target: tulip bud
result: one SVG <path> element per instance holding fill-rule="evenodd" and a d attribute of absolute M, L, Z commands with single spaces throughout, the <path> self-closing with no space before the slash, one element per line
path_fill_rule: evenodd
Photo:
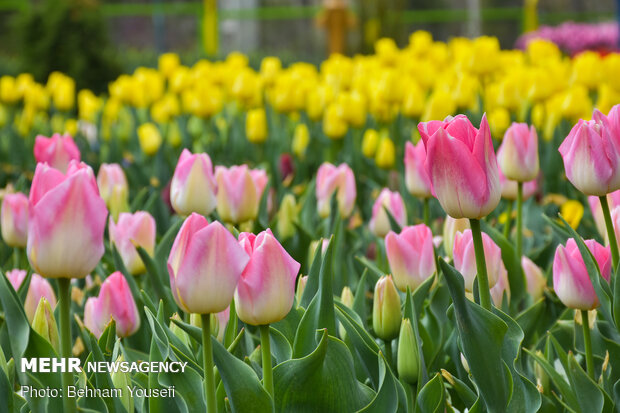
<path fill-rule="evenodd" d="M 420 362 L 416 337 L 410 320 L 406 318 L 403 319 L 401 324 L 398 344 L 397 359 L 397 369 L 399 378 L 412 385 L 416 383 L 418 379 L 419 367 Z"/>
<path fill-rule="evenodd" d="M 405 167 L 405 179 L 407 190 L 413 195 L 420 198 L 428 198 L 432 196 L 432 189 L 429 176 L 425 167 L 426 157 L 426 150 L 424 146 L 424 142 L 421 139 L 415 146 L 409 141 L 406 142 L 404 163 Z"/>
<path fill-rule="evenodd" d="M 34 155 L 37 163 L 46 163 L 50 166 L 61 171 L 65 174 L 71 160 L 80 161 L 80 152 L 72 137 L 68 135 L 55 134 L 49 138 L 42 135 L 38 135 L 35 140 L 34 149 Z"/>
<path fill-rule="evenodd" d="M 564 305 L 570 308 L 582 310 L 591 310 L 599 307 L 599 301 L 591 282 L 589 275 L 582 256 L 574 239 L 570 238 L 567 242 L 566 246 L 559 245 L 556 250 L 553 265 L 553 283 L 555 292 Z M 611 273 L 611 253 L 609 247 L 604 247 L 594 240 L 587 240 L 584 242 L 594 257 L 599 267 L 601 274 L 605 280 L 609 281 Z"/>
<path fill-rule="evenodd" d="M 134 400 L 129 391 L 127 390 L 131 384 L 131 379 L 129 373 L 123 372 L 119 369 L 114 371 L 110 373 L 111 379 L 113 384 L 116 389 L 120 389 L 120 402 L 125 408 L 127 412 L 134 412 Z M 117 363 L 121 363 L 125 360 L 122 354 L 117 357 Z"/>
<path fill-rule="evenodd" d="M 506 132 L 503 141 L 497 153 L 497 159 L 499 167 L 505 176 L 507 178 L 514 181 L 525 182 L 533 180 L 537 177 L 539 170 L 538 137 L 535 129 L 532 125 L 528 128 L 527 124 L 521 123 L 513 123 Z"/>
<path fill-rule="evenodd" d="M 277 226 L 277 231 L 279 236 L 283 241 L 295 235 L 297 230 L 294 224 L 297 219 L 297 207 L 294 195 L 292 194 L 288 194 L 283 197 L 278 213 Z"/>
<path fill-rule="evenodd" d="M 387 341 L 391 340 L 397 337 L 399 333 L 401 314 L 401 301 L 391 275 L 381 277 L 375 286 L 373 305 L 373 329 L 377 337 Z"/>
<path fill-rule="evenodd" d="M 217 186 L 210 157 L 205 153 L 193 154 L 185 148 L 179 158 L 171 183 L 170 194 L 170 200 L 173 207 L 178 214 L 186 216 L 194 212 L 207 216 L 215 209 L 217 200 L 216 195 Z"/>
<path fill-rule="evenodd" d="M 129 211 L 128 196 L 128 183 L 124 172 L 119 164 L 107 164 L 103 163 L 100 168 L 97 177 L 97 183 L 101 197 L 105 202 L 114 220 L 118 219 L 118 215 L 122 212 Z"/>
<path fill-rule="evenodd" d="M 398 235 L 391 230 L 387 235 L 385 241 L 386 254 L 395 283 L 399 290 L 406 291 L 407 287 L 413 291 L 436 271 L 433 241 L 433 237 L 430 228 L 423 224 L 405 227 Z"/>
<path fill-rule="evenodd" d="M 328 217 L 331 213 L 331 200 L 335 191 L 340 215 L 343 217 L 348 217 L 354 208 L 356 196 L 356 186 L 354 174 L 350 167 L 346 164 L 341 164 L 337 167 L 329 163 L 325 162 L 319 167 L 316 180 L 316 187 L 317 207 L 319 215 L 323 218 Z"/>
<path fill-rule="evenodd" d="M 97 339 L 101 336 L 103 332 L 100 327 L 98 323 L 95 319 L 97 297 L 89 297 L 86 301 L 84 308 L 84 325 Z"/>
<path fill-rule="evenodd" d="M 448 257 L 453 258 L 454 241 L 457 233 L 460 232 L 464 232 L 465 230 L 470 228 L 469 220 L 465 218 L 454 219 L 450 216 L 446 216 L 443 228 L 443 245 L 444 251 Z"/>
<path fill-rule="evenodd" d="M 535 264 L 527 257 L 523 256 L 521 259 L 521 265 L 523 269 L 525 275 L 527 288 L 528 293 L 529 293 L 534 301 L 539 300 L 543 295 L 544 290 L 547 284 L 547 281 L 541 269 Z"/>
<path fill-rule="evenodd" d="M 24 303 L 24 308 L 29 321 L 32 322 L 41 298 L 45 298 L 53 308 L 56 306 L 57 300 L 53 288 L 49 282 L 38 274 L 33 274 L 31 278 L 25 302 Z"/>
<path fill-rule="evenodd" d="M 160 132 L 156 125 L 152 123 L 144 123 L 138 127 L 137 132 L 140 146 L 142 150 L 146 155 L 150 156 L 155 155 L 158 151 L 162 143 L 162 137 Z"/>
<path fill-rule="evenodd" d="M 620 188 L 620 136 L 613 132 L 609 119 L 596 109 L 593 115 L 594 120 L 588 121 L 580 120 L 572 129 L 569 134 L 560 146 L 559 151 L 563 158 L 567 178 L 578 190 L 587 195 L 603 196 Z"/>
<path fill-rule="evenodd" d="M 398 192 L 391 192 L 388 188 L 384 188 L 379 195 L 374 204 L 372 210 L 372 216 L 369 225 L 370 231 L 378 237 L 385 237 L 391 229 L 391 222 L 385 210 L 389 211 L 398 224 L 403 228 L 406 224 L 407 219 L 405 206 L 401 196 Z"/>
<path fill-rule="evenodd" d="M 538 362 L 534 362 L 534 374 L 536 378 L 537 383 L 537 387 L 539 390 L 539 392 L 549 394 L 549 377 L 542 366 Z M 543 353 L 538 349 L 535 354 L 539 357 L 544 358 Z"/>
<path fill-rule="evenodd" d="M 497 277 L 497 281 L 494 286 L 490 290 L 490 294 L 492 299 L 495 306 L 499 308 L 501 307 L 504 300 L 504 293 L 508 304 L 510 301 L 510 287 L 507 274 L 507 270 L 503 267 L 502 267 Z"/>
<path fill-rule="evenodd" d="M 362 141 L 362 152 L 365 157 L 371 158 L 375 156 L 379 142 L 379 134 L 376 130 L 372 129 L 367 129 L 364 133 Z"/>
<path fill-rule="evenodd" d="M 12 286 L 15 291 L 19 291 L 18 290 L 21 285 L 27 274 L 27 270 L 14 269 L 13 270 L 7 271 L 5 273 L 6 278 L 8 279 Z"/>
<path fill-rule="evenodd" d="M 83 278 L 93 270 L 105 252 L 103 239 L 108 212 L 103 201 L 99 195 L 92 169 L 85 164 L 72 161 L 66 175 L 44 163 L 37 165 L 30 192 L 30 203 L 27 252 L 30 263 L 35 271 L 47 278 Z"/>
<path fill-rule="evenodd" d="M 121 213 L 116 224 L 110 217 L 109 226 L 110 241 L 114 244 L 118 251 L 126 268 L 130 274 L 135 275 L 142 274 L 145 270 L 145 266 L 137 251 L 136 247 L 141 247 L 151 256 L 154 254 L 156 233 L 155 220 L 148 212 L 138 211 L 134 214 L 128 213 Z"/>
<path fill-rule="evenodd" d="M 255 219 L 258 214 L 259 205 L 268 180 L 265 171 L 257 169 L 250 170 L 247 165 L 229 167 L 227 168 L 220 166 L 216 167 L 217 195 L 217 211 L 221 219 L 226 222 L 235 223 L 241 223 L 246 221 Z"/>
<path fill-rule="evenodd" d="M 460 353 L 460 357 L 461 363 L 465 371 L 469 374 L 470 374 L 470 368 L 468 362 L 463 353 Z"/>
<path fill-rule="evenodd" d="M 135 333 L 140 328 L 140 316 L 129 286 L 124 276 L 121 272 L 117 271 L 109 276 L 102 284 L 94 309 L 94 321 L 98 324 L 100 330 L 104 330 L 111 319 L 115 320 L 117 337 L 127 337 Z"/>
<path fill-rule="evenodd" d="M 274 237 L 271 231 L 267 229 L 259 234 L 241 233 L 239 237 L 239 243 L 250 257 L 249 261 L 242 274 L 235 293 L 235 302 L 238 315 L 243 322 L 254 325 L 264 325 L 274 323 L 284 318 L 289 312 L 293 304 L 295 292 L 295 281 L 301 265 L 291 257 Z"/>
<path fill-rule="evenodd" d="M 226 327 L 229 321 L 230 315 L 230 307 L 227 308 L 219 313 L 211 314 L 212 320 L 211 326 L 216 326 L 216 333 L 212 332 L 219 342 L 223 342 Z"/>
<path fill-rule="evenodd" d="M 307 282 L 308 277 L 307 275 L 305 276 L 301 276 L 298 278 L 295 297 L 298 304 L 298 307 L 301 302 L 301 299 L 303 295 Z"/>
<path fill-rule="evenodd" d="M 253 143 L 262 143 L 266 141 L 267 137 L 267 122 L 265 110 L 264 108 L 258 108 L 248 111 L 246 118 L 246 136 L 248 140 Z"/>
<path fill-rule="evenodd" d="M 473 292 L 473 288 L 474 280 L 477 275 L 476 259 L 472 234 L 471 230 L 467 229 L 462 233 L 457 233 L 455 239 L 453 252 L 454 256 L 454 267 L 461 273 L 464 278 L 466 291 Z M 506 270 L 502 260 L 500 247 L 484 232 L 482 234 L 483 247 L 487 269 L 489 288 L 493 288 L 501 275 Z"/>
<path fill-rule="evenodd" d="M 28 198 L 23 193 L 16 193 L 14 194 L 6 194 L 2 202 L 0 217 L 1 229 L 2 237 L 6 244 L 12 247 L 16 247 L 21 248 L 26 247 L 27 243 L 28 215 Z"/>
<path fill-rule="evenodd" d="M 308 128 L 306 124 L 302 123 L 298 123 L 295 127 L 292 144 L 292 152 L 299 158 L 303 159 L 305 156 L 306 150 L 310 141 L 310 136 Z"/>
<path fill-rule="evenodd" d="M 463 114 L 443 121 L 433 121 L 419 124 L 418 129 L 426 147 L 427 157 L 425 165 L 435 194 L 446 213 L 455 218 L 479 219 L 487 215 L 499 204 L 501 194 L 499 180 L 499 173 L 486 115 L 482 118 L 480 129 L 476 129 Z"/>
<path fill-rule="evenodd" d="M 249 256 L 225 227 L 217 221 L 210 223 L 203 216 L 193 213 L 184 222 L 173 244 L 167 263 L 173 296 L 178 305 L 186 312 L 200 314 L 215 313 L 225 310 L 230 304 L 234 291 L 242 272 L 249 260 Z"/>
<path fill-rule="evenodd" d="M 57 326 L 52 307 L 49 302 L 45 297 L 41 297 L 32 321 L 32 326 L 35 331 L 50 343 L 57 352 L 59 351 L 59 339 Z"/>
<path fill-rule="evenodd" d="M 182 320 L 178 313 L 174 313 L 171 317 L 171 321 L 169 325 L 169 328 L 173 334 L 179 338 L 189 349 L 191 345 L 190 342 L 190 338 L 187 332 L 177 325 L 173 320 L 182 321 Z M 190 315 L 190 325 L 191 323 L 191 318 L 194 314 Z"/>
<path fill-rule="evenodd" d="M 383 169 L 390 169 L 394 166 L 395 158 L 395 149 L 394 144 L 387 134 L 387 132 L 382 134 L 383 135 L 379 141 L 375 156 L 375 162 L 377 166 Z"/>

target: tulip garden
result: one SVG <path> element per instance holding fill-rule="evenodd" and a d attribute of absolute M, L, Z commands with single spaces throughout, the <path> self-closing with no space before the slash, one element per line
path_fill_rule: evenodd
<path fill-rule="evenodd" d="M 41 84 L 28 74 L 0 77 L 0 230 L 0 412 L 8 412 L 528 412 L 613 412 L 620 409 L 620 283 L 618 279 L 620 222 L 620 54 L 581 53 L 570 58 L 547 40 L 533 40 L 522 50 L 501 50 L 495 37 L 434 41 L 428 32 L 414 32 L 403 49 L 387 38 L 377 41 L 374 55 L 349 57 L 333 55 L 318 66 L 305 63 L 282 64 L 277 57 L 265 57 L 256 67 L 238 52 L 218 61 L 201 60 L 185 66 L 175 54 L 162 54 L 156 68 L 140 67 L 112 82 L 105 95 L 77 89 L 74 80 L 57 71 Z M 79 369 L 49 369 L 34 359 L 78 362 Z M 143 366 L 126 370 L 86 366 Z"/>

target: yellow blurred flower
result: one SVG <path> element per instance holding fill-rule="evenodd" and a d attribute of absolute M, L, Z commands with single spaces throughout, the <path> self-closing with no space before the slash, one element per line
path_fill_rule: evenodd
<path fill-rule="evenodd" d="M 384 131 L 380 134 L 382 135 L 376 150 L 375 158 L 375 162 L 377 166 L 383 169 L 390 169 L 394 166 L 395 160 L 395 147 L 393 141 L 388 137 L 387 131 Z"/>
<path fill-rule="evenodd" d="M 444 90 L 436 90 L 429 96 L 424 113 L 422 117 L 422 121 L 439 120 L 445 119 L 448 115 L 454 115 L 456 110 L 456 104 L 451 94 Z"/>
<path fill-rule="evenodd" d="M 160 55 L 158 61 L 158 66 L 159 70 L 166 78 L 170 78 L 171 76 L 177 69 L 180 65 L 180 59 L 178 55 L 174 53 L 165 53 Z"/>
<path fill-rule="evenodd" d="M 348 127 L 345 116 L 344 109 L 341 105 L 334 102 L 328 105 L 323 118 L 323 131 L 327 137 L 334 140 L 343 138 L 346 134 L 348 130 Z"/>
<path fill-rule="evenodd" d="M 160 132 L 156 125 L 152 123 L 144 123 L 138 127 L 137 132 L 141 149 L 147 155 L 154 155 L 159 149 L 162 143 L 162 137 Z"/>
<path fill-rule="evenodd" d="M 511 121 L 510 114 L 505 108 L 499 107 L 489 113 L 488 118 L 489 125 L 491 130 L 492 137 L 497 140 L 503 139 L 504 132 L 507 130 L 510 125 Z"/>
<path fill-rule="evenodd" d="M 279 57 L 268 56 L 262 59 L 260 69 L 260 75 L 263 80 L 268 87 L 274 84 L 275 80 L 282 68 L 282 64 Z"/>
<path fill-rule="evenodd" d="M 78 121 L 75 119 L 68 119 L 65 121 L 64 128 L 64 133 L 69 135 L 74 136 L 77 134 L 78 130 Z"/>
<path fill-rule="evenodd" d="M 88 121 L 90 122 L 94 122 L 97 114 L 103 105 L 102 99 L 96 96 L 92 91 L 86 89 L 82 89 L 78 94 L 78 107 L 79 119 Z"/>
<path fill-rule="evenodd" d="M 179 147 L 182 142 L 182 137 L 180 128 L 176 121 L 173 121 L 168 124 L 166 134 L 166 138 L 168 143 L 173 147 Z"/>
<path fill-rule="evenodd" d="M 0 101 L 9 104 L 13 104 L 17 102 L 21 97 L 19 92 L 17 86 L 15 78 L 8 76 L 2 76 L 0 79 Z"/>
<path fill-rule="evenodd" d="M 296 156 L 300 158 L 304 158 L 306 150 L 310 140 L 310 136 L 308 128 L 306 124 L 302 123 L 298 123 L 295 127 L 293 136 L 292 145 L 292 151 Z"/>
<path fill-rule="evenodd" d="M 253 143 L 263 143 L 267 138 L 268 131 L 267 128 L 267 124 L 266 113 L 264 108 L 259 108 L 248 111 L 246 118 L 246 136 L 248 140 Z"/>
<path fill-rule="evenodd" d="M 560 212 L 562 216 L 569 224 L 573 229 L 577 229 L 583 216 L 584 212 L 584 207 L 579 201 L 575 200 L 569 200 L 564 202 L 560 208 Z"/>
<path fill-rule="evenodd" d="M 372 129 L 367 129 L 364 133 L 362 141 L 362 152 L 365 157 L 371 158 L 375 155 L 379 141 L 379 134 L 376 130 Z"/>

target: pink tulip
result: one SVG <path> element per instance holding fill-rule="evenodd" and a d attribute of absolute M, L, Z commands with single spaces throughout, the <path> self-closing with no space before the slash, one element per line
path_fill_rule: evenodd
<path fill-rule="evenodd" d="M 34 270 L 45 277 L 52 278 L 83 278 L 93 270 L 104 253 L 104 235 L 107 212 L 104 201 L 99 195 L 92 169 L 85 164 L 71 161 L 66 175 L 46 164 L 38 164 L 35 173 L 30 193 L 27 252 L 29 260 Z"/>
<path fill-rule="evenodd" d="M 590 207 L 597 229 L 599 233 L 605 240 L 607 243 L 607 237 L 608 237 L 604 218 L 600 201 L 597 196 L 589 196 L 588 200 Z M 611 193 L 607 194 L 607 198 L 610 210 L 611 212 L 618 206 L 620 206 L 620 189 Z"/>
<path fill-rule="evenodd" d="M 32 323 L 36 312 L 37 307 L 41 298 L 46 298 L 53 310 L 57 302 L 53 288 L 49 282 L 38 274 L 32 274 L 26 298 L 24 304 L 24 308 L 29 321 Z"/>
<path fill-rule="evenodd" d="M 536 301 L 542 297 L 545 288 L 547 284 L 547 280 L 542 271 L 538 266 L 527 257 L 523 256 L 521 259 L 521 265 L 523 269 L 525 275 L 528 293 L 532 296 L 533 300 Z"/>
<path fill-rule="evenodd" d="M 168 260 L 168 268 L 172 293 L 177 304 L 186 312 L 202 314 L 217 313 L 226 309 L 229 305 L 242 272 L 249 260 L 248 255 L 233 236 L 222 224 L 217 221 L 210 223 L 201 215 L 192 213 L 184 222 L 173 244 Z"/>
<path fill-rule="evenodd" d="M 95 310 L 97 302 L 97 297 L 89 297 L 86 301 L 84 308 L 84 324 L 97 339 L 99 339 L 103 332 L 99 325 L 95 320 Z"/>
<path fill-rule="evenodd" d="M 230 318 L 230 307 L 228 307 L 222 311 L 215 314 L 215 317 L 217 321 L 217 326 L 218 326 L 216 338 L 221 342 L 223 341 L 226 327 Z"/>
<path fill-rule="evenodd" d="M 581 119 L 571 130 L 569 134 L 560 146 L 559 151 L 563 158 L 567 178 L 578 190 L 587 195 L 603 196 L 620 188 L 620 135 L 613 133 L 610 123 L 606 116 L 595 109 L 592 122 Z"/>
<path fill-rule="evenodd" d="M 426 151 L 423 140 L 421 140 L 414 146 L 410 141 L 406 142 L 404 163 L 405 167 L 405 180 L 408 191 L 413 195 L 420 198 L 428 198 L 432 196 L 432 185 L 427 171 L 425 166 L 426 158 Z"/>
<path fill-rule="evenodd" d="M 97 183 L 101 197 L 105 201 L 106 205 L 115 219 L 117 219 L 120 212 L 124 212 L 129 210 L 128 199 L 129 192 L 128 183 L 124 172 L 122 168 L 119 164 L 107 164 L 103 163 L 100 168 L 97 177 Z"/>
<path fill-rule="evenodd" d="M 49 138 L 42 135 L 38 135 L 35 140 L 34 149 L 34 157 L 38 163 L 47 163 L 54 168 L 59 170 L 65 173 L 69 165 L 70 161 L 74 160 L 79 161 L 81 157 L 79 149 L 70 135 L 65 135 L 55 134 Z"/>
<path fill-rule="evenodd" d="M 217 198 L 217 211 L 221 219 L 226 222 L 235 223 L 239 223 L 251 220 L 256 219 L 258 212 L 261 199 L 268 180 L 265 170 L 253 169 L 249 169 L 247 165 L 229 167 L 227 168 L 220 166 L 216 167 L 216 179 L 218 187 Z"/>
<path fill-rule="evenodd" d="M 385 237 L 391 229 L 391 226 L 389 218 L 386 212 L 386 208 L 390 212 L 398 224 L 402 227 L 406 226 L 407 219 L 405 206 L 401 195 L 397 192 L 391 192 L 388 188 L 384 188 L 379 195 L 373 206 L 371 219 L 369 223 L 369 227 L 372 233 L 379 237 Z"/>
<path fill-rule="evenodd" d="M 450 117 L 443 121 L 434 121 L 419 123 L 418 128 L 426 148 L 427 156 L 425 164 L 435 194 L 446 213 L 455 218 L 481 218 L 493 211 L 498 204 L 501 196 L 498 169 L 486 115 L 483 116 L 479 130 L 472 125 L 466 116 L 460 114 L 454 118 Z"/>
<path fill-rule="evenodd" d="M 173 207 L 176 212 L 181 215 L 186 216 L 194 212 L 207 216 L 215 209 L 217 200 L 216 198 L 217 186 L 210 157 L 206 153 L 192 154 L 189 150 L 184 149 L 179 159 L 171 182 L 170 193 L 170 200 Z"/>
<path fill-rule="evenodd" d="M 244 248 L 250 259 L 241 276 L 235 294 L 236 309 L 239 317 L 243 322 L 254 325 L 264 325 L 274 323 L 284 318 L 289 312 L 293 304 L 295 293 L 295 281 L 301 265 L 291 257 L 272 234 L 271 230 L 267 229 L 259 234 L 241 233 L 239 237 L 239 244 Z"/>
<path fill-rule="evenodd" d="M 501 189 L 501 193 L 503 198 L 510 200 L 517 200 L 518 182 L 513 180 L 508 180 L 503 174 L 501 170 L 499 170 L 499 178 Z M 523 200 L 527 200 L 537 192 L 538 188 L 538 183 L 536 178 L 528 182 L 524 182 L 523 187 Z"/>
<path fill-rule="evenodd" d="M 574 239 L 568 239 L 566 246 L 560 245 L 557 247 L 553 264 L 553 281 L 554 289 L 558 297 L 567 307 L 582 310 L 591 310 L 598 307 L 599 302 L 589 276 L 582 256 Z M 611 253 L 609 247 L 604 247 L 594 240 L 587 240 L 584 242 L 594 257 L 599 267 L 601 274 L 605 280 L 609 281 L 611 273 Z"/>
<path fill-rule="evenodd" d="M 120 271 L 116 271 L 108 277 L 103 282 L 97 299 L 94 305 L 93 321 L 101 331 L 105 330 L 111 319 L 115 321 L 117 337 L 127 337 L 135 333 L 140 328 L 140 316 L 129 286 L 124 276 Z"/>
<path fill-rule="evenodd" d="M 139 246 L 152 256 L 155 248 L 156 226 L 154 218 L 147 212 L 142 211 L 138 211 L 134 214 L 128 213 L 121 213 L 116 225 L 111 217 L 109 221 L 109 232 L 111 242 L 116 246 L 124 264 L 128 271 L 133 275 L 142 274 L 145 270 L 145 266 L 137 251 L 136 247 Z"/>
<path fill-rule="evenodd" d="M 500 169 L 507 178 L 513 181 L 525 182 L 533 180 L 537 177 L 539 170 L 538 137 L 534 126 L 529 127 L 524 123 L 513 123 L 505 133 L 502 143 L 497 152 L 497 160 Z"/>
<path fill-rule="evenodd" d="M 455 268 L 463 275 L 465 283 L 465 289 L 471 293 L 473 289 L 474 280 L 477 275 L 476 259 L 471 229 L 468 229 L 461 233 L 457 233 L 455 238 L 453 251 Z M 489 288 L 492 289 L 503 272 L 506 271 L 501 255 L 501 248 L 483 231 L 482 238 L 488 276 Z"/>
<path fill-rule="evenodd" d="M 316 184 L 317 210 L 320 216 L 324 218 L 328 217 L 331 212 L 331 200 L 335 191 L 340 215 L 347 218 L 353 210 L 355 204 L 356 194 L 356 184 L 353 172 L 347 164 L 343 163 L 338 166 L 325 162 L 319 168 L 317 173 Z"/>
<path fill-rule="evenodd" d="M 423 224 L 418 225 L 405 227 L 398 235 L 391 230 L 386 237 L 385 242 L 386 253 L 395 284 L 400 291 L 406 291 L 408 286 L 413 291 L 436 271 L 432 233 L 430 228 Z"/>
<path fill-rule="evenodd" d="M 7 271 L 5 274 L 15 291 L 17 291 L 21 285 L 27 274 L 27 270 L 16 269 L 12 269 L 14 270 Z"/>
<path fill-rule="evenodd" d="M 2 238 L 8 246 L 21 248 L 26 247 L 27 243 L 28 217 L 28 200 L 27 196 L 21 193 L 15 193 L 13 194 L 6 194 L 2 202 L 0 217 Z"/>
<path fill-rule="evenodd" d="M 501 308 L 502 304 L 504 300 L 504 293 L 506 296 L 507 304 L 510 300 L 510 287 L 507 272 L 503 264 L 499 271 L 497 282 L 490 290 L 491 297 L 495 306 Z"/>

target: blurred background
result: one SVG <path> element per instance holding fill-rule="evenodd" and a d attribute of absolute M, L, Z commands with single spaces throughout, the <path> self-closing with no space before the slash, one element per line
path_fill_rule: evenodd
<path fill-rule="evenodd" d="M 251 65 L 257 67 L 262 56 L 277 55 L 285 64 L 295 61 L 320 62 L 332 51 L 349 55 L 372 52 L 375 41 L 382 37 L 391 37 L 401 46 L 407 43 L 409 34 L 418 29 L 429 30 L 437 40 L 447 40 L 452 37 L 486 35 L 499 37 L 502 48 L 522 47 L 533 33 L 555 41 L 569 56 L 588 49 L 606 53 L 618 48 L 617 4 L 620 0 L 259 0 L 0 0 L 0 75 L 30 72 L 39 81 L 45 81 L 52 71 L 59 70 L 75 78 L 79 87 L 88 87 L 96 91 L 104 90 L 108 82 L 124 72 L 130 72 L 138 66 L 156 66 L 158 54 L 171 51 L 179 54 L 183 63 L 190 64 L 203 57 L 218 58 L 237 50 L 248 54 Z"/>

